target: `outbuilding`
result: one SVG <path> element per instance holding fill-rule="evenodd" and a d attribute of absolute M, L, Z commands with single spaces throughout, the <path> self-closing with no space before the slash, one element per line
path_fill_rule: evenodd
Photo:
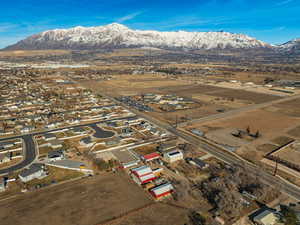
<path fill-rule="evenodd" d="M 160 199 L 164 197 L 169 196 L 173 191 L 174 193 L 174 188 L 171 183 L 164 183 L 166 184 L 162 184 L 151 189 L 150 192 L 153 196 L 156 199 Z"/>
<path fill-rule="evenodd" d="M 250 217 L 255 224 L 258 225 L 273 225 L 277 224 L 279 218 L 277 214 L 276 215 L 276 211 L 268 208 L 262 208 L 252 214 Z"/>
<path fill-rule="evenodd" d="M 166 153 L 164 153 L 163 157 L 166 162 L 171 163 L 178 161 L 183 159 L 183 153 L 179 150 L 174 150 Z"/>
<path fill-rule="evenodd" d="M 160 158 L 160 154 L 156 153 L 158 152 L 154 152 L 149 154 L 144 155 L 141 157 L 144 162 L 149 162 L 153 160 L 158 159 Z"/>
<path fill-rule="evenodd" d="M 149 166 L 142 166 L 140 167 L 131 169 L 131 176 L 133 180 L 137 183 L 141 185 L 152 181 L 156 179 L 156 178 L 152 170 Z"/>

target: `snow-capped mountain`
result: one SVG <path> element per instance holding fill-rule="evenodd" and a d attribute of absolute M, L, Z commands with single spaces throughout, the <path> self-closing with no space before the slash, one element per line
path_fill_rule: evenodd
<path fill-rule="evenodd" d="M 300 50 L 300 38 L 299 38 L 292 40 L 283 44 L 278 46 L 277 48 L 280 50 L 285 51 L 293 51 Z"/>
<path fill-rule="evenodd" d="M 69 29 L 58 29 L 46 31 L 29 37 L 5 49 L 16 50 L 22 49 L 26 50 L 31 49 L 86 49 L 109 48 L 132 47 L 147 47 L 170 48 L 203 49 L 225 49 L 229 48 L 238 49 L 261 48 L 272 47 L 268 44 L 263 42 L 242 34 L 236 34 L 225 32 L 187 32 L 183 31 L 171 32 L 146 31 L 140 30 L 133 30 L 121 24 L 114 23 L 105 26 L 91 27 L 82 27 L 80 26 Z"/>

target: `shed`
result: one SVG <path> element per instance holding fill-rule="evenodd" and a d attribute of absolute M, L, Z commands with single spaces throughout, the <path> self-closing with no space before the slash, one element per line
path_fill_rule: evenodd
<path fill-rule="evenodd" d="M 163 197 L 165 197 L 169 195 L 174 191 L 174 187 L 169 183 L 164 183 L 166 184 L 162 184 L 151 189 L 150 192 L 154 197 L 154 198 L 159 199 Z"/>
<path fill-rule="evenodd" d="M 143 161 L 148 162 L 153 161 L 151 160 L 159 159 L 160 158 L 160 154 L 156 153 L 158 152 L 154 152 L 149 154 L 144 155 L 141 157 Z"/>

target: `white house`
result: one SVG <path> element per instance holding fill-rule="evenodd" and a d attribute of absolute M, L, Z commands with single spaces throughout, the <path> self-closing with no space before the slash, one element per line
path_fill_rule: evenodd
<path fill-rule="evenodd" d="M 59 160 L 63 160 L 65 158 L 64 154 L 62 150 L 57 150 L 59 151 L 52 151 L 48 153 L 48 158 L 50 162 L 58 161 Z"/>
<path fill-rule="evenodd" d="M 94 143 L 91 138 L 92 137 L 85 137 L 84 139 L 83 137 L 80 141 L 80 145 L 87 147 L 91 147 L 95 144 Z"/>
<path fill-rule="evenodd" d="M 0 192 L 2 192 L 6 190 L 6 183 L 4 178 L 1 178 L 0 181 Z"/>
<path fill-rule="evenodd" d="M 33 164 L 28 168 L 23 170 L 19 175 L 20 180 L 25 183 L 37 178 L 40 178 L 46 175 L 44 169 L 44 165 L 42 164 Z"/>
<path fill-rule="evenodd" d="M 54 134 L 50 133 L 47 133 L 43 135 L 43 139 L 46 141 L 51 141 L 56 139 L 56 136 Z"/>
<path fill-rule="evenodd" d="M 163 158 L 166 162 L 171 163 L 175 162 L 179 160 L 182 160 L 183 158 L 183 153 L 179 150 L 174 150 L 163 154 Z"/>
<path fill-rule="evenodd" d="M 3 153 L 5 154 L 0 154 L 0 164 L 3 163 L 10 162 L 11 158 L 11 153 Z"/>

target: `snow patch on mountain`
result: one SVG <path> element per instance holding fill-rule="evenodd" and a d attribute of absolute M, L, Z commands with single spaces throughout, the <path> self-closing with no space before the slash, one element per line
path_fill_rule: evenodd
<path fill-rule="evenodd" d="M 188 32 L 184 31 L 170 32 L 166 32 L 137 30 L 133 30 L 123 25 L 114 23 L 105 26 L 89 27 L 79 26 L 68 29 L 58 29 L 46 31 L 29 37 L 21 41 L 14 45 L 8 47 L 8 49 L 53 49 L 57 48 L 72 49 L 83 49 L 112 47 L 116 48 L 123 47 L 142 47 L 165 48 L 207 49 L 216 49 L 235 48 L 239 49 L 258 48 L 272 47 L 268 44 L 263 42 L 242 34 L 235 34 L 227 32 Z"/>

